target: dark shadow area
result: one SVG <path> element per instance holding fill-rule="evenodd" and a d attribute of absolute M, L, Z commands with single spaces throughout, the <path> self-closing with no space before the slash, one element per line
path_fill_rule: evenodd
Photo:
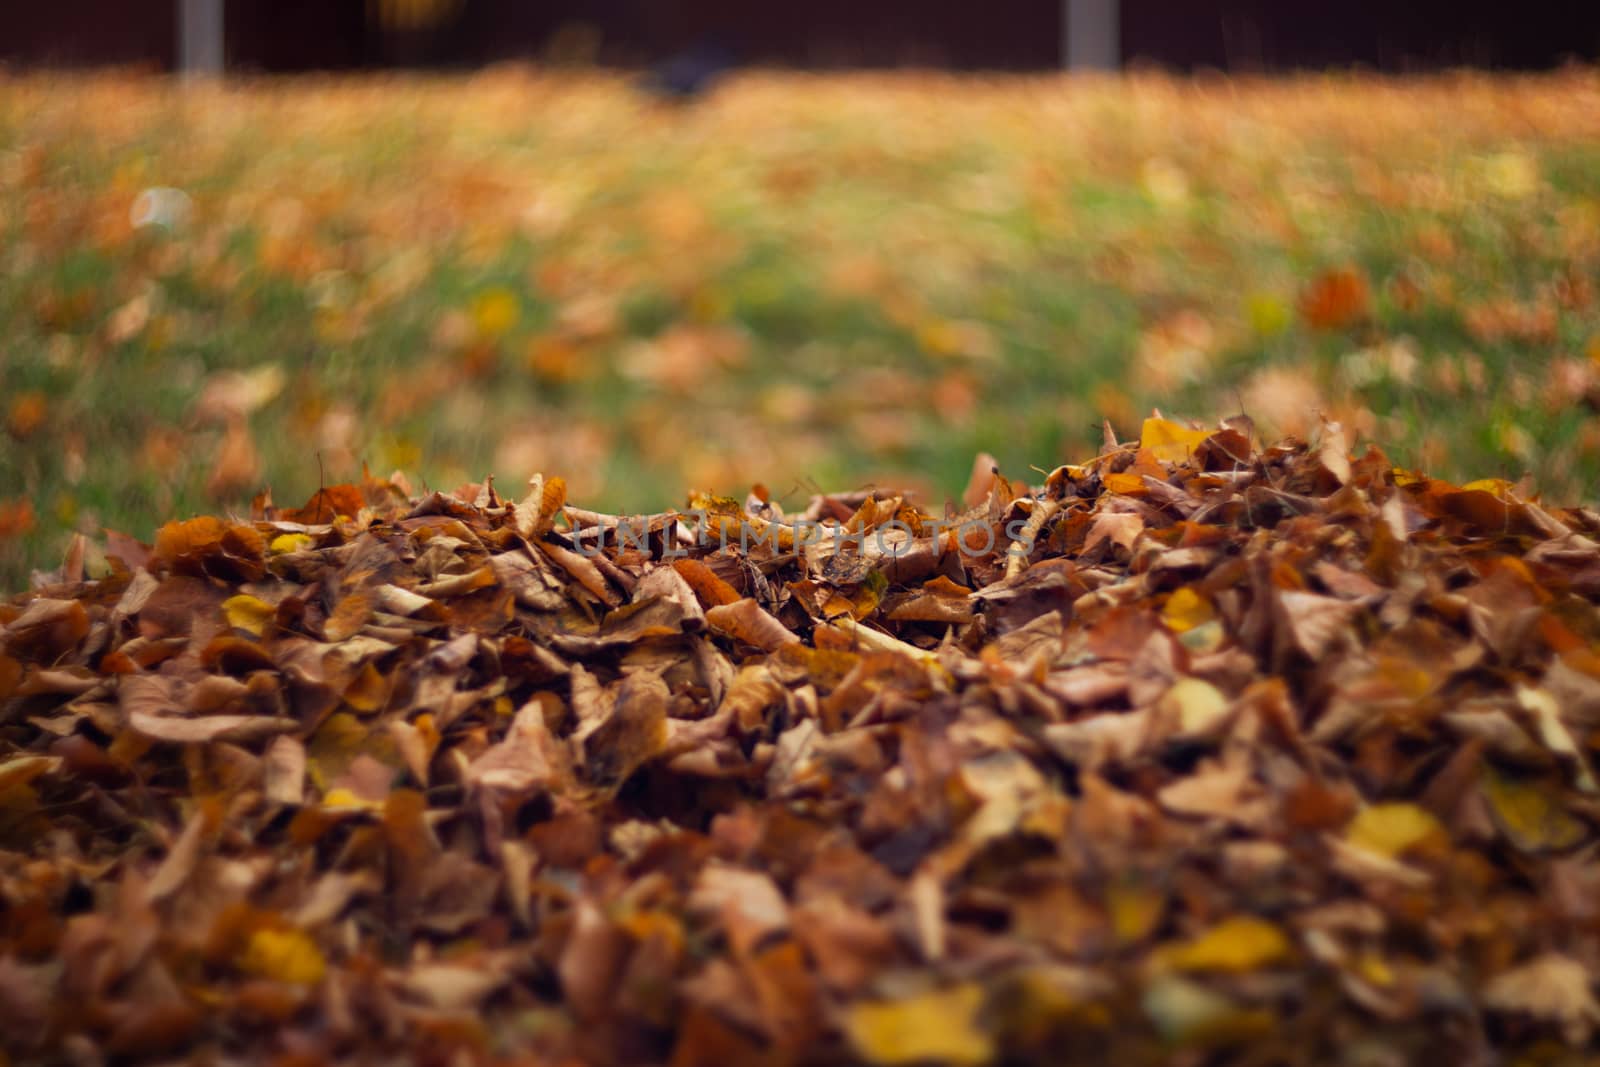
<path fill-rule="evenodd" d="M 920 66 L 961 70 L 1048 70 L 1060 65 L 1063 4 L 1058 0 L 1016 0 L 997 9 L 955 0 L 881 0 L 871 5 L 835 0 L 786 5 L 755 5 L 729 0 L 571 0 L 532 4 L 515 0 L 442 0 L 422 8 L 381 0 L 234 0 L 226 5 L 228 63 L 233 69 L 268 72 L 386 68 L 468 68 L 490 62 L 541 59 L 655 69 L 716 48 L 720 65 L 775 65 L 824 69 Z M 1259 0 L 1198 4 L 1162 0 L 1124 0 L 1121 11 L 1122 59 L 1180 70 L 1265 71 L 1360 66 L 1389 72 L 1467 66 L 1503 69 L 1538 69 L 1600 56 L 1600 5 L 1551 2 L 1528 4 L 1429 0 L 1403 5 L 1367 0 L 1282 5 Z M 67 0 L 61 3 L 0 5 L 0 62 L 24 66 L 142 65 L 172 69 L 176 20 L 173 0 Z"/>

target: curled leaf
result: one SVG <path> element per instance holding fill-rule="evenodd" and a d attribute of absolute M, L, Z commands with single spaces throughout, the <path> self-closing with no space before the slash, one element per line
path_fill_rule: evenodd
<path fill-rule="evenodd" d="M 716 606 L 706 612 L 707 623 L 713 628 L 746 643 L 770 652 L 784 645 L 798 641 L 798 637 L 751 598 L 744 598 L 734 603 Z"/>

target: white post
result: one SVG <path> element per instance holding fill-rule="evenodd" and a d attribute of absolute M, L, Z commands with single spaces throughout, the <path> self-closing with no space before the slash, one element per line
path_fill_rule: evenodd
<path fill-rule="evenodd" d="M 1064 66 L 1072 70 L 1118 70 L 1121 65 L 1119 0 L 1063 0 L 1062 34 L 1062 54 Z"/>
<path fill-rule="evenodd" d="M 178 69 L 185 77 L 204 76 L 220 76 L 224 69 L 224 0 L 178 0 Z"/>

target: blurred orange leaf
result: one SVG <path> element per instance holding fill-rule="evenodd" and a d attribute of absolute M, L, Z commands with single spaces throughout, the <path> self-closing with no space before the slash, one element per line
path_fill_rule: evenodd
<path fill-rule="evenodd" d="M 256 975 L 294 984 L 312 985 L 321 981 L 326 971 L 326 962 L 315 941 L 307 934 L 299 930 L 266 928 L 253 933 L 240 960 L 241 968 Z"/>
<path fill-rule="evenodd" d="M 1330 331 L 1343 329 L 1367 317 L 1371 307 L 1370 286 L 1364 273 L 1353 267 L 1344 267 L 1321 274 L 1307 286 L 1301 295 L 1299 305 L 1301 316 L 1315 330 Z"/>

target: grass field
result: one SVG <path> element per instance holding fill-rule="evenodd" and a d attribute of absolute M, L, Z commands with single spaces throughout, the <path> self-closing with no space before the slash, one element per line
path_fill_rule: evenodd
<path fill-rule="evenodd" d="M 159 522 L 205 510 L 244 509 L 261 485 L 289 504 L 328 483 L 401 469 L 420 490 L 494 475 L 514 495 L 532 471 L 562 474 L 585 505 L 641 510 L 679 503 L 690 487 L 737 493 L 759 478 L 781 499 L 866 482 L 912 482 L 936 499 L 959 492 L 977 451 L 991 451 L 1013 477 L 1097 451 L 1102 418 L 1128 437 L 1149 407 L 1209 421 L 1243 407 L 1267 433 L 1313 431 L 1324 413 L 1405 465 L 1455 479 L 1531 474 L 1550 499 L 1594 500 L 1600 461 L 1600 73 L 1578 69 L 1551 76 L 1394 81 L 1342 76 L 1271 82 L 743 75 L 688 110 L 652 105 L 619 77 L 495 71 L 473 78 L 266 82 L 184 92 L 159 79 L 0 77 L 0 575 L 0 589 L 21 588 L 31 567 L 53 566 L 70 532 L 110 526 L 147 539 Z"/>

